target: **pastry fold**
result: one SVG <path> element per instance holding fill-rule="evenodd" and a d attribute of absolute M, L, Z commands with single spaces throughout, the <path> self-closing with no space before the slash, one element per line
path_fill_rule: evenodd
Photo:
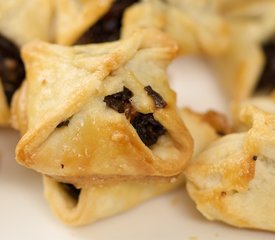
<path fill-rule="evenodd" d="M 34 39 L 40 39 L 46 41 L 51 40 L 51 23 L 53 10 L 51 1 L 45 0 L 29 1 L 31 0 L 14 0 L 8 1 L 4 0 L 0 0 L 0 126 L 6 126 L 10 124 L 10 104 L 13 93 L 20 85 L 24 78 L 24 67 L 20 57 L 20 47 L 26 43 Z"/>
<path fill-rule="evenodd" d="M 140 182 L 130 180 L 118 182 L 91 186 L 77 189 L 73 186 L 62 183 L 48 177 L 44 176 L 44 194 L 56 216 L 63 222 L 66 224 L 76 226 L 91 223 L 98 220 L 124 211 L 151 198 L 176 188 L 183 185 L 185 181 L 183 174 L 180 177 L 169 180 L 162 178 L 156 178 Z M 204 149 L 213 141 L 220 137 L 216 130 L 209 122 L 213 122 L 210 118 L 205 115 L 198 114 L 188 109 L 182 109 L 180 112 L 180 116 L 185 123 L 194 140 L 194 157 Z M 215 117 L 221 118 L 223 117 L 215 113 Z"/>
<path fill-rule="evenodd" d="M 180 47 L 182 54 L 196 54 L 217 55 L 223 52 L 227 47 L 229 40 L 229 35 L 228 28 L 226 23 L 217 10 L 217 6 L 216 1 L 207 0 L 205 1 L 195 1 L 169 0 L 165 1 L 151 0 L 144 0 L 129 8 L 125 13 L 123 20 L 122 36 L 127 36 L 138 28 L 154 27 L 167 33 L 177 41 Z"/>
<path fill-rule="evenodd" d="M 66 0 L 53 1 L 55 12 L 55 39 L 56 43 L 60 44 L 69 45 L 73 44 L 81 35 L 83 33 L 98 20 L 108 11 L 112 4 L 114 0 L 103 0 L 105 1 L 97 0 L 86 0 L 84 1 Z"/>
<path fill-rule="evenodd" d="M 275 31 L 275 1 L 263 0 L 264 1 L 255 0 L 253 1 L 218 1 L 220 4 L 220 11 L 228 25 L 230 30 L 231 39 L 228 49 L 222 54 L 211 59 L 220 76 L 220 80 L 231 102 L 233 118 L 237 121 L 240 103 L 255 94 L 266 94 L 275 87 L 273 77 L 274 73 L 273 66 L 274 59 L 273 54 L 275 48 L 273 38 Z"/>
<path fill-rule="evenodd" d="M 22 46 L 26 43 L 34 39 L 39 39 L 45 41 L 52 41 L 51 28 L 53 12 L 53 6 L 51 0 L 38 0 L 34 1 L 28 0 L 0 0 L 0 33 L 6 37 L 13 40 L 18 46 Z"/>
<path fill-rule="evenodd" d="M 34 42 L 23 48 L 23 58 L 27 72 L 27 83 L 19 92 L 13 104 L 16 113 L 14 119 L 14 126 L 26 126 L 20 131 L 25 133 L 16 148 L 16 159 L 21 164 L 63 182 L 68 182 L 78 186 L 88 186 L 92 183 L 128 179 L 140 179 L 157 176 L 171 177 L 181 173 L 192 154 L 192 138 L 179 116 L 175 105 L 176 97 L 174 92 L 170 88 L 166 79 L 165 68 L 177 53 L 177 46 L 175 42 L 162 33 L 156 30 L 143 30 L 126 39 L 114 43 L 68 47 L 39 42 Z M 25 93 L 25 104 L 19 103 Z"/>
<path fill-rule="evenodd" d="M 269 199 L 273 199 L 275 186 L 274 183 L 275 177 L 274 173 L 275 139 L 274 135 L 275 119 L 274 111 L 273 113 L 259 109 L 253 104 L 246 104 L 241 108 L 240 115 L 241 120 L 247 125 L 248 131 L 228 135 L 214 142 L 201 153 L 189 166 L 186 171 L 188 193 L 195 202 L 199 211 L 210 220 L 219 220 L 234 226 L 274 231 L 275 227 L 274 215 L 275 207 L 274 203 Z M 275 108 L 274 100 L 270 99 L 269 108 L 273 101 L 273 112 Z M 267 100 L 264 105 L 266 106 Z"/>
<path fill-rule="evenodd" d="M 66 224 L 73 226 L 85 225 L 93 222 L 119 213 L 127 210 L 149 199 L 165 192 L 170 191 L 182 185 L 183 181 L 183 176 L 170 182 L 155 181 L 147 182 L 123 181 L 116 183 L 112 183 L 99 186 L 97 185 L 84 188 L 74 191 L 79 191 L 79 196 L 74 197 L 66 191 L 67 185 L 64 189 L 64 185 L 48 177 L 44 176 L 43 180 L 44 186 L 44 193 L 46 198 L 49 203 L 52 210 L 59 219 Z"/>

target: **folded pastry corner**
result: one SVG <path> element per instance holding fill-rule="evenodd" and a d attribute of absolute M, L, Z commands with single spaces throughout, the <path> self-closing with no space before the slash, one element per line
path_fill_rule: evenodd
<path fill-rule="evenodd" d="M 13 95 L 24 79 L 25 75 L 24 66 L 20 56 L 20 48 L 28 42 L 34 39 L 40 39 L 46 41 L 51 41 L 52 40 L 52 25 L 51 27 L 53 10 L 52 1 L 46 0 L 39 0 L 35 1 L 29 0 L 14 0 L 10 1 L 0 0 L 0 86 L 0 126 L 6 126 L 10 124 L 10 106 Z"/>
<path fill-rule="evenodd" d="M 139 181 L 127 180 L 105 184 L 92 186 L 81 188 L 77 188 L 71 184 L 61 183 L 49 177 L 44 176 L 44 193 L 53 211 L 61 221 L 67 224 L 75 226 L 91 223 L 95 221 L 124 211 L 151 198 L 172 190 L 183 185 L 185 181 L 185 177 L 182 173 L 180 176 L 171 179 L 163 178 L 150 178 Z M 208 122 L 214 122 L 208 115 L 200 114 L 196 113 L 189 109 L 181 109 L 180 116 L 184 121 L 194 140 L 194 157 L 198 154 L 211 142 L 219 138 L 220 127 L 215 128 Z M 219 118 L 223 119 L 222 115 L 215 113 L 215 119 Z M 210 116 L 214 116 L 213 111 Z M 214 121 L 216 122 L 224 122 L 222 121 Z M 224 126 L 224 123 L 219 125 Z"/>
<path fill-rule="evenodd" d="M 38 0 L 34 1 L 26 0 L 14 0 L 10 1 L 0 0 L 0 33 L 6 37 L 13 40 L 18 46 L 22 46 L 28 42 L 34 39 L 39 39 L 45 41 L 49 41 L 53 40 L 51 30 L 52 32 L 52 25 L 53 5 L 51 0 Z"/>
<path fill-rule="evenodd" d="M 23 122 L 16 125 L 22 128 L 28 128 L 16 147 L 16 158 L 19 163 L 62 182 L 68 182 L 77 186 L 88 186 L 97 182 L 108 181 L 112 182 L 118 179 L 139 179 L 145 177 L 172 177 L 181 173 L 192 154 L 193 148 L 193 141 L 188 131 L 179 116 L 175 105 L 176 95 L 169 87 L 166 77 L 165 68 L 176 54 L 178 49 L 176 43 L 160 31 L 149 29 L 137 32 L 132 36 L 123 40 L 111 43 L 67 47 L 41 42 L 34 42 L 23 47 L 23 58 L 27 73 L 27 86 L 20 89 L 16 99 L 24 98 L 25 93 L 27 101 L 15 101 L 13 106 L 17 115 L 16 119 Z"/>
<path fill-rule="evenodd" d="M 239 227 L 259 229 L 271 231 L 275 231 L 275 225 L 274 216 L 275 206 L 271 200 L 274 196 L 274 191 L 275 187 L 274 183 L 275 141 L 274 133 L 275 121 L 275 114 L 261 110 L 255 106 L 247 104 L 241 110 L 240 117 L 250 129 L 245 132 L 230 134 L 214 142 L 208 147 L 195 159 L 191 162 L 186 171 L 188 193 L 195 202 L 199 211 L 209 220 L 219 220 L 234 226 Z"/>
<path fill-rule="evenodd" d="M 238 114 L 241 102 L 248 98 L 259 94 L 266 95 L 270 93 L 275 87 L 275 82 L 273 78 L 275 72 L 273 66 L 275 57 L 275 46 L 274 42 L 275 24 L 274 18 L 275 8 L 275 1 L 264 0 L 246 1 L 226 1 L 219 0 L 221 7 L 221 11 L 229 27 L 231 35 L 231 40 L 228 49 L 224 53 L 219 56 L 211 58 L 220 75 L 220 80 L 231 101 L 231 107 L 233 118 L 237 125 L 239 124 L 238 119 Z"/>
<path fill-rule="evenodd" d="M 44 185 L 44 194 L 50 205 L 55 215 L 65 224 L 73 226 L 77 226 L 89 224 L 93 222 L 119 213 L 127 210 L 144 201 L 159 195 L 165 192 L 170 191 L 180 186 L 183 182 L 183 176 L 178 178 L 174 178 L 169 181 L 165 180 L 149 181 L 145 181 L 141 182 L 137 181 L 124 181 L 100 185 L 91 186 L 78 189 L 73 185 L 59 182 L 44 175 L 43 181 Z"/>
<path fill-rule="evenodd" d="M 222 53 L 227 47 L 229 43 L 229 35 L 228 26 L 219 13 L 215 1 L 208 0 L 204 1 L 193 1 L 171 0 L 164 1 L 152 0 L 150 1 L 144 0 L 135 4 L 127 9 L 123 17 L 122 32 L 122 37 L 128 36 L 138 28 L 142 28 L 153 27 L 161 30 L 167 33 L 177 41 L 180 47 L 181 54 L 195 54 L 218 55 Z"/>
<path fill-rule="evenodd" d="M 235 127 L 238 132 L 247 130 L 250 127 L 246 125 L 248 124 L 243 123 L 246 121 L 241 118 L 243 118 L 243 114 L 242 113 L 245 108 L 245 106 L 253 106 L 258 108 L 268 113 L 275 114 L 275 90 L 269 95 L 260 95 L 251 97 L 242 102 L 242 103 L 238 105 L 238 108 L 236 108 L 236 114 L 239 118 L 238 124 L 235 124 Z"/>
<path fill-rule="evenodd" d="M 55 10 L 55 39 L 58 44 L 70 45 L 74 43 L 81 35 L 84 32 L 92 25 L 96 23 L 109 9 L 114 0 L 108 0 L 100 1 L 102 0 L 84 1 L 62 0 L 53 1 Z"/>

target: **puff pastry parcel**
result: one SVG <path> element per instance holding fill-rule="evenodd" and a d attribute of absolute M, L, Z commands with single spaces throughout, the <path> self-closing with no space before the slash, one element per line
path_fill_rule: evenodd
<path fill-rule="evenodd" d="M 122 32 L 123 36 L 127 36 L 138 28 L 153 27 L 163 30 L 169 34 L 178 42 L 182 54 L 196 54 L 217 55 L 224 51 L 227 47 L 229 39 L 227 24 L 220 15 L 217 9 L 216 1 L 206 0 L 196 0 L 191 1 L 187 0 L 168 0 L 164 1 L 154 0 L 143 0 L 126 10 L 123 20 L 123 25 Z"/>
<path fill-rule="evenodd" d="M 142 182 L 130 180 L 100 185 L 95 185 L 82 188 L 77 188 L 72 185 L 61 183 L 48 177 L 44 177 L 44 193 L 53 211 L 64 223 L 76 226 L 90 223 L 126 210 L 148 199 L 181 186 L 184 182 L 184 177 L 182 174 L 180 177 L 171 179 L 170 181 L 165 181 L 165 179 L 156 179 Z M 183 109 L 179 112 L 181 117 L 184 121 L 194 140 L 194 157 L 198 154 L 213 141 L 220 137 L 218 133 L 217 135 L 216 129 L 209 124 L 209 120 L 214 118 L 209 118 L 209 114 L 203 115 L 195 113 L 188 109 Z M 211 115 L 220 118 L 220 115 L 211 113 Z"/>
<path fill-rule="evenodd" d="M 23 49 L 23 57 L 27 71 L 27 82 L 17 95 L 14 101 L 14 118 L 15 126 L 23 126 L 21 131 L 25 133 L 16 148 L 16 158 L 19 163 L 58 180 L 82 186 L 97 182 L 127 179 L 139 179 L 158 176 L 169 177 L 180 174 L 184 168 L 192 153 L 192 140 L 188 131 L 178 115 L 175 104 L 176 96 L 169 86 L 166 78 L 165 69 L 167 65 L 177 53 L 177 46 L 175 42 L 157 30 L 147 30 L 135 34 L 131 37 L 114 43 L 68 47 L 61 46 L 40 42 L 31 43 Z"/>
<path fill-rule="evenodd" d="M 23 63 L 20 57 L 19 47 L 33 39 L 39 39 L 49 41 L 51 38 L 50 33 L 51 29 L 52 8 L 51 1 L 45 0 L 39 0 L 35 1 L 27 0 L 0 0 L 0 125 L 8 125 L 10 114 L 9 109 L 12 96 L 15 91 L 20 85 L 23 80 L 25 75 Z"/>
<path fill-rule="evenodd" d="M 275 185 L 274 165 L 275 157 L 275 136 L 274 138 L 275 117 L 274 113 L 261 110 L 253 105 L 246 104 L 241 110 L 241 119 L 250 127 L 248 131 L 240 133 L 230 134 L 216 141 L 204 150 L 190 165 L 186 171 L 187 183 L 187 189 L 191 197 L 195 202 L 199 211 L 210 220 L 219 220 L 238 227 L 252 228 L 273 231 L 275 230 L 275 223 L 274 219 L 275 205 L 273 201 Z M 275 105 L 273 100 L 273 109 L 275 109 Z"/>

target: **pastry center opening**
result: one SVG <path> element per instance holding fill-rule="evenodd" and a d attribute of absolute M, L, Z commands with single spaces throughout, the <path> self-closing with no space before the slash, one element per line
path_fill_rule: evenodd
<path fill-rule="evenodd" d="M 122 18 L 124 11 L 130 6 L 136 2 L 140 1 L 138 0 L 115 0 L 108 12 L 102 17 L 92 26 L 77 40 L 75 44 L 79 44 L 98 43 L 114 41 L 119 39 L 120 38 L 120 34 Z"/>
<path fill-rule="evenodd" d="M 76 188 L 73 184 L 63 183 L 59 182 L 61 183 L 59 183 L 65 193 L 74 201 L 75 205 L 76 205 L 79 199 L 79 197 L 81 193 L 81 189 Z"/>
<path fill-rule="evenodd" d="M 127 87 L 123 87 L 123 91 L 112 94 L 104 97 L 104 101 L 108 107 L 112 108 L 119 113 L 124 113 L 126 117 L 134 128 L 142 141 L 147 147 L 154 145 L 158 140 L 158 138 L 166 133 L 166 130 L 163 125 L 154 118 L 153 113 L 149 113 L 145 114 L 138 112 L 131 103 L 130 100 L 133 94 Z M 146 86 L 144 89 L 148 94 L 154 101 L 157 108 L 164 108 L 167 104 L 163 98 L 149 86 Z"/>

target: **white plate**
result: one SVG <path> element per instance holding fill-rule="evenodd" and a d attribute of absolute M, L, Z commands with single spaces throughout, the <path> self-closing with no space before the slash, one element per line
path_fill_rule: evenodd
<path fill-rule="evenodd" d="M 147 240 L 185 240 L 243 240 L 274 239 L 275 235 L 265 232 L 239 229 L 231 227 L 221 223 L 208 221 L 201 216 L 187 195 L 184 189 L 179 190 L 148 201 L 126 212 L 85 227 L 71 228 L 63 225 L 53 216 L 43 196 L 41 176 L 16 164 L 14 158 L 14 149 L 19 136 L 15 131 L 7 129 L 0 129 L 0 221 L 0 239 L 7 240 L 18 239 L 22 240 L 37 239 L 42 240 L 46 239 L 57 240 L 88 239 L 101 240 L 106 239 L 133 240 L 138 239 Z M 202 111 L 212 108 L 226 113 L 226 103 L 214 79 L 213 74 L 203 61 L 193 58 L 176 60 L 168 71 L 172 86 L 178 92 L 178 106 L 192 106 L 195 110 Z"/>

